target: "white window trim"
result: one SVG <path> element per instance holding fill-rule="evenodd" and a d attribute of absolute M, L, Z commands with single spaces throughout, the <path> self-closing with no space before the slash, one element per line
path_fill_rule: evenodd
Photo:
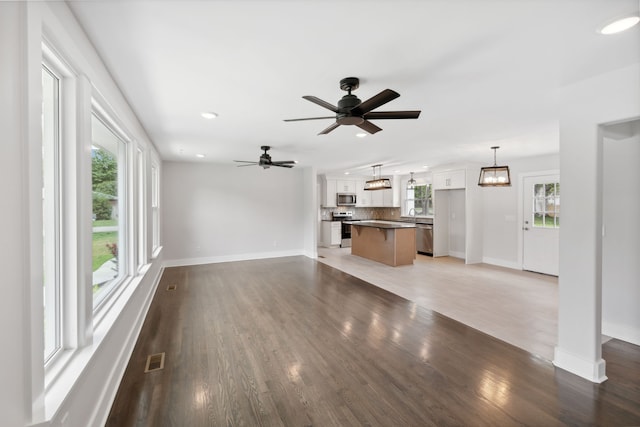
<path fill-rule="evenodd" d="M 119 138 L 125 145 L 118 148 L 118 200 L 119 208 L 124 214 L 119 219 L 118 228 L 119 235 L 118 258 L 119 266 L 122 270 L 122 275 L 114 280 L 112 289 L 94 306 L 93 301 L 93 295 L 89 295 L 94 313 L 93 324 L 97 325 L 117 299 L 122 292 L 121 288 L 126 287 L 132 276 L 132 251 L 132 237 L 131 232 L 133 219 L 131 205 L 131 175 L 129 167 L 132 157 L 132 140 L 119 123 L 118 119 L 102 96 L 94 89 L 91 105 L 91 113 Z"/>

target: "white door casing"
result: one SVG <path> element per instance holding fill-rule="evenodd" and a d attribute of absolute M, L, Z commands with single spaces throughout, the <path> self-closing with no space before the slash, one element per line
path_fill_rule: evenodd
<path fill-rule="evenodd" d="M 523 259 L 522 269 L 557 276 L 559 272 L 559 235 L 560 213 L 560 195 L 559 174 L 548 175 L 528 176 L 524 178 L 522 191 L 523 197 L 523 216 L 522 223 Z"/>

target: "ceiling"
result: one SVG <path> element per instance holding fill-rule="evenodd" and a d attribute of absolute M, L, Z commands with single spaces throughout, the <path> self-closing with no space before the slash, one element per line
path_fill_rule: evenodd
<path fill-rule="evenodd" d="M 602 36 L 595 30 L 611 19 L 638 11 L 638 0 L 455 0 L 438 1 L 323 0 L 99 1 L 67 1 L 164 160 L 233 164 L 233 160 L 258 160 L 261 145 L 270 145 L 273 160 L 297 160 L 300 166 L 315 166 L 319 172 L 370 174 L 372 164 L 382 163 L 382 174 L 417 172 L 439 165 L 457 162 L 493 163 L 492 145 L 499 145 L 498 162 L 559 152 L 558 131 L 559 89 L 573 82 L 640 62 L 640 26 L 616 35 Z M 360 88 L 353 92 L 363 101 L 389 87 L 402 95 L 376 111 L 423 110 L 418 120 L 382 120 L 375 122 L 384 131 L 358 139 L 356 126 L 342 126 L 327 135 L 316 135 L 332 123 L 332 119 L 285 123 L 283 119 L 332 115 L 330 111 L 301 98 L 311 94 L 335 105 L 345 93 L 338 88 L 340 79 L 351 76 L 360 77 Z M 200 112 L 215 111 L 219 118 L 205 121 Z"/>

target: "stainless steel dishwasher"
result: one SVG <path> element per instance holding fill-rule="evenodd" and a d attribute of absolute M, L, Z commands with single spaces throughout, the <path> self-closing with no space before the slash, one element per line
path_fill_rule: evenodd
<path fill-rule="evenodd" d="M 421 254 L 429 255 L 433 255 L 433 224 L 416 224 L 416 240 L 417 252 Z"/>

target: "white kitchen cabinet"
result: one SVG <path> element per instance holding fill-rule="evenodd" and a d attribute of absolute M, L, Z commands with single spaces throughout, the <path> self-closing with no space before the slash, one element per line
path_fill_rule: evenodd
<path fill-rule="evenodd" d="M 356 207 L 371 207 L 371 198 L 370 191 L 364 191 L 364 187 L 366 179 L 357 179 L 356 182 Z"/>
<path fill-rule="evenodd" d="M 322 221 L 321 229 L 322 235 L 322 242 L 325 247 L 338 246 L 341 244 L 341 235 L 342 231 L 341 229 L 342 225 L 340 221 Z"/>
<path fill-rule="evenodd" d="M 330 208 L 337 207 L 337 202 L 336 198 L 337 190 L 337 180 L 329 178 L 322 179 L 322 206 Z"/>
<path fill-rule="evenodd" d="M 466 172 L 463 168 L 459 170 L 455 170 L 440 172 L 433 172 L 433 189 L 436 190 L 462 189 L 466 188 Z"/>
<path fill-rule="evenodd" d="M 337 180 L 337 184 L 336 187 L 337 193 L 350 193 L 355 194 L 356 192 L 356 181 L 354 180 Z"/>

